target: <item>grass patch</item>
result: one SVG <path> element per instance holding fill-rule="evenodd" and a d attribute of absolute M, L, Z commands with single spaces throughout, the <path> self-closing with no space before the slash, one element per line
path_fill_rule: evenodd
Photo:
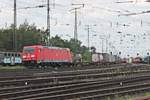
<path fill-rule="evenodd" d="M 148 92 L 143 95 L 145 96 L 150 96 L 150 92 Z"/>
<path fill-rule="evenodd" d="M 116 94 L 115 99 L 114 97 L 113 99 L 109 97 L 105 100 L 135 100 L 136 97 L 149 96 L 150 96 L 150 92 L 147 92 L 147 93 L 136 95 L 131 95 L 121 96 L 117 96 Z"/>
<path fill-rule="evenodd" d="M 15 71 L 18 71 L 26 69 L 26 67 L 22 66 L 0 66 L 0 72 Z"/>
<path fill-rule="evenodd" d="M 133 100 L 135 99 L 131 96 L 128 95 L 124 96 L 115 96 L 115 98 L 113 98 L 113 99 L 109 97 L 109 98 L 106 99 L 109 100 Z"/>

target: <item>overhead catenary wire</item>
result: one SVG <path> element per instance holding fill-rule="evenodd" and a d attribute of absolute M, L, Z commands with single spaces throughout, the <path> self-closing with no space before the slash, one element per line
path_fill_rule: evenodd
<path fill-rule="evenodd" d="M 150 10 L 146 10 L 148 11 L 137 12 L 139 13 L 134 13 L 122 14 L 119 16 L 130 16 L 135 15 L 146 14 L 150 13 Z"/>
<path fill-rule="evenodd" d="M 42 2 L 42 3 L 44 3 L 44 4 L 40 4 L 41 2 L 40 3 L 37 2 L 38 3 L 38 5 L 34 5 L 34 6 L 32 6 L 32 3 L 29 3 L 27 2 L 24 5 L 20 6 L 20 3 L 18 3 L 17 10 L 18 12 L 17 12 L 19 16 L 18 17 L 20 18 L 20 15 L 19 14 L 24 15 L 29 18 L 29 19 L 32 18 L 33 15 L 35 17 L 34 20 L 37 19 L 37 17 L 39 17 L 39 16 L 37 16 L 37 14 L 33 13 L 32 16 L 28 16 L 28 15 L 31 15 L 30 12 L 27 11 L 27 12 L 22 13 L 22 10 L 28 10 L 29 9 L 30 10 L 34 9 L 34 8 L 44 8 L 45 7 L 46 8 L 47 4 L 45 2 Z M 37 11 L 37 10 L 34 10 L 34 12 L 36 11 L 36 13 L 40 13 L 38 15 L 40 15 L 40 16 L 43 15 L 43 12 L 40 12 L 39 10 Z M 63 5 L 60 4 L 56 4 L 55 6 L 61 6 L 62 7 Z M 50 3 L 50 6 L 55 4 L 54 3 L 53 4 L 52 3 Z M 8 9 L 5 9 L 5 11 L 8 11 Z M 44 16 L 46 16 L 46 13 L 44 14 Z M 50 19 L 53 19 L 51 16 Z M 8 3 L 10 3 L 9 1 Z M 28 5 L 30 5 L 29 7 Z M 22 7 L 25 6 L 25 7 Z M 2 9 L 3 12 L 3 9 Z M 7 12 L 10 13 L 10 12 Z M 33 21 L 33 20 L 30 20 Z M 27 13 L 25 14 L 25 13 Z M 27 15 L 27 14 L 29 14 Z M 43 18 L 43 16 L 42 17 Z M 19 2 L 19 1 L 18 1 Z M 9 9 L 10 10 L 10 9 Z M 27 18 L 26 18 L 27 19 Z M 19 21 L 20 22 L 20 21 Z M 36 22 L 36 21 L 35 22 Z M 38 22 L 38 21 L 37 22 Z"/>

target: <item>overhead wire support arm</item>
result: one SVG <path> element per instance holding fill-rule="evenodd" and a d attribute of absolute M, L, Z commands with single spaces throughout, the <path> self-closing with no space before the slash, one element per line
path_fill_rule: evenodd
<path fill-rule="evenodd" d="M 83 4 L 74 4 L 73 2 L 72 6 L 81 6 L 76 8 L 82 8 L 80 7 L 84 8 L 85 6 L 85 4 L 81 3 Z"/>
<path fill-rule="evenodd" d="M 24 7 L 18 8 L 18 10 L 21 9 L 26 9 L 39 8 L 43 8 L 47 6 L 46 4 L 42 4 L 44 5 L 39 5 L 31 7 Z"/>
<path fill-rule="evenodd" d="M 118 2 L 114 2 L 117 3 L 134 3 L 134 1 L 116 1 Z"/>

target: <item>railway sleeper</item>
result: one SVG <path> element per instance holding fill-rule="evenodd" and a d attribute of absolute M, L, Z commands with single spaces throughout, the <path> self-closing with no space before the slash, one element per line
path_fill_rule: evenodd
<path fill-rule="evenodd" d="M 95 89 L 100 88 L 102 89 L 108 87 L 106 88 L 113 86 L 113 87 L 116 86 L 120 85 L 120 82 L 113 82 L 115 83 L 100 84 L 94 84 L 90 86 L 90 84 L 84 84 L 83 86 L 81 85 L 78 86 L 74 85 L 75 87 L 70 86 L 72 87 L 65 87 L 61 89 L 60 87 L 58 90 L 53 90 L 55 91 L 49 90 L 47 92 L 47 89 L 40 90 L 36 90 L 36 91 L 34 90 L 33 89 L 32 93 L 32 95 L 28 95 L 24 93 L 28 92 L 29 94 L 29 91 L 23 92 L 21 93 L 24 94 L 27 96 L 22 96 L 19 98 L 19 97 L 15 99 L 19 99 L 18 100 L 21 99 L 29 98 L 33 97 L 31 98 L 38 96 L 40 97 L 41 96 L 51 95 L 50 94 L 52 95 L 50 96 L 55 95 L 66 93 L 66 94 L 69 93 L 75 93 L 79 91 L 86 91 L 94 89 L 92 88 L 97 88 Z M 33 92 L 34 91 L 36 92 L 34 94 Z M 108 91 L 109 90 L 105 91 L 108 92 Z M 131 88 L 130 86 L 129 88 Z M 104 91 L 103 92 L 104 94 Z M 38 93 L 40 94 L 37 94 Z"/>

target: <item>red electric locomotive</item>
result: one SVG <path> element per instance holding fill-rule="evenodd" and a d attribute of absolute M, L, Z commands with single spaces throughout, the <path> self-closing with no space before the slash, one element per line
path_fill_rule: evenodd
<path fill-rule="evenodd" d="M 70 49 L 66 48 L 52 47 L 45 46 L 39 45 L 35 45 L 31 46 L 25 46 L 23 49 L 22 58 L 23 64 L 28 65 L 38 65 L 42 66 L 53 65 L 71 64 L 72 62 L 72 52 L 71 54 Z"/>

